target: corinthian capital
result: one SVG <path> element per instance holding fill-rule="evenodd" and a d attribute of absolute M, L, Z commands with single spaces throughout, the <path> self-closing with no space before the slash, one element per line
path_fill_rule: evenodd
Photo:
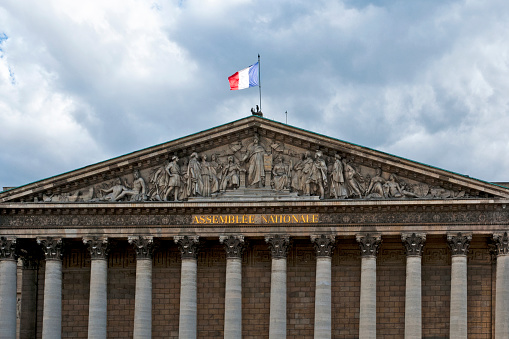
<path fill-rule="evenodd" d="M 109 251 L 108 244 L 108 238 L 106 237 L 83 237 L 83 243 L 88 246 L 91 255 L 91 259 L 106 259 Z"/>
<path fill-rule="evenodd" d="M 509 253 L 509 237 L 507 232 L 502 232 L 504 233 L 494 233 L 493 236 L 493 243 L 495 251 L 496 256 L 503 255 L 508 255 Z"/>
<path fill-rule="evenodd" d="M 323 234 L 319 235 L 311 235 L 310 238 L 313 243 L 315 251 L 317 257 L 332 257 L 335 246 L 335 235 L 329 234 Z"/>
<path fill-rule="evenodd" d="M 42 247 L 45 257 L 46 260 L 61 260 L 62 258 L 62 239 L 60 238 L 47 237 L 45 238 L 37 238 L 37 243 L 42 246 Z"/>
<path fill-rule="evenodd" d="M 220 236 L 220 243 L 224 244 L 227 258 L 233 258 L 240 259 L 245 248 L 244 235 L 230 235 L 228 236 Z"/>
<path fill-rule="evenodd" d="M 426 235 L 422 233 L 405 233 L 400 236 L 405 247 L 407 257 L 408 256 L 422 256 L 422 250 L 426 240 Z"/>
<path fill-rule="evenodd" d="M 280 259 L 287 257 L 288 250 L 290 246 L 290 239 L 288 235 L 274 234 L 276 235 L 266 235 L 265 238 L 266 243 L 267 243 L 272 254 L 272 258 Z"/>
<path fill-rule="evenodd" d="M 0 260 L 4 259 L 15 260 L 16 260 L 17 257 L 15 252 L 16 248 L 16 237 L 0 237 Z"/>
<path fill-rule="evenodd" d="M 381 234 L 367 234 L 365 235 L 356 235 L 356 239 L 359 244 L 360 249 L 361 253 L 361 257 L 368 257 L 372 256 L 376 257 L 379 247 L 381 243 Z"/>
<path fill-rule="evenodd" d="M 153 236 L 132 236 L 128 238 L 128 242 L 133 245 L 136 252 L 137 259 L 151 259 L 153 253 L 154 247 Z"/>
<path fill-rule="evenodd" d="M 175 236 L 174 239 L 175 242 L 178 246 L 181 253 L 182 259 L 196 259 L 198 254 L 199 246 L 199 236 L 195 235 L 196 236 L 189 236 Z"/>
<path fill-rule="evenodd" d="M 450 249 L 453 256 L 458 255 L 467 255 L 471 239 L 472 239 L 472 235 L 470 234 L 464 234 L 460 232 L 456 234 L 448 234 L 447 237 L 448 244 Z"/>

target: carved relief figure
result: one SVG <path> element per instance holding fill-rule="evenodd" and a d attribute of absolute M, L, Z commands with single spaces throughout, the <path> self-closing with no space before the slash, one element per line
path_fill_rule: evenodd
<path fill-rule="evenodd" d="M 304 159 L 302 165 L 302 169 L 300 178 L 299 183 L 300 189 L 304 194 L 306 190 L 306 182 L 311 172 L 313 164 L 313 160 L 309 151 L 306 151 L 304 155 Z"/>
<path fill-rule="evenodd" d="M 384 190 L 387 197 L 398 198 L 400 198 L 404 196 L 400 186 L 398 182 L 396 180 L 396 176 L 393 174 L 391 174 L 388 181 L 384 184 Z"/>
<path fill-rule="evenodd" d="M 240 175 L 241 169 L 238 164 L 234 163 L 234 157 L 229 155 L 228 159 L 228 163 L 223 167 L 222 176 L 220 187 L 220 191 L 224 191 L 228 188 L 236 189 L 240 186 Z"/>
<path fill-rule="evenodd" d="M 318 190 L 320 199 L 324 199 L 325 193 L 325 189 L 327 186 L 327 167 L 325 162 L 322 157 L 322 152 L 318 150 L 315 154 L 315 160 L 312 165 L 310 173 L 306 181 L 306 185 L 305 194 L 310 196 L 314 191 Z"/>
<path fill-rule="evenodd" d="M 279 156 L 276 160 L 276 164 L 274 166 L 272 171 L 273 177 L 273 181 L 274 189 L 278 191 L 281 191 L 288 188 L 289 182 L 289 171 L 288 166 L 285 165 L 283 157 Z"/>
<path fill-rule="evenodd" d="M 125 189 L 112 201 L 118 201 L 122 200 L 126 196 L 130 197 L 130 201 L 147 201 L 146 189 L 146 185 L 144 180 L 141 176 L 139 170 L 135 170 L 134 173 L 133 189 Z"/>
<path fill-rule="evenodd" d="M 161 201 L 164 199 L 167 188 L 168 188 L 169 176 L 165 169 L 166 166 L 163 165 L 155 169 L 151 174 L 149 178 L 149 182 L 152 186 L 149 191 L 150 200 Z"/>
<path fill-rule="evenodd" d="M 363 180 L 362 176 L 358 173 L 351 163 L 344 161 L 343 165 L 345 169 L 345 177 L 347 185 L 349 192 L 348 196 L 357 196 L 362 199 L 362 193 L 363 189 L 361 183 Z"/>
<path fill-rule="evenodd" d="M 253 141 L 248 147 L 247 152 L 242 159 L 243 162 L 249 162 L 248 171 L 247 169 L 248 177 L 248 184 L 251 186 L 260 187 L 264 186 L 265 180 L 264 157 L 266 152 L 264 146 L 260 142 L 259 138 L 256 134 Z"/>
<path fill-rule="evenodd" d="M 193 152 L 190 157 L 187 170 L 187 197 L 193 196 L 202 195 L 203 182 L 202 179 L 202 171 L 201 166 L 198 160 L 198 154 L 195 152 Z"/>
<path fill-rule="evenodd" d="M 383 198 L 385 197 L 384 188 L 385 180 L 382 176 L 382 172 L 381 168 L 377 168 L 375 176 L 370 179 L 369 184 L 366 190 L 365 194 L 366 198 Z"/>
<path fill-rule="evenodd" d="M 292 191 L 302 191 L 301 185 L 300 185 L 305 156 L 302 154 L 301 158 L 293 167 L 293 174 L 291 177 L 291 184 L 290 186 Z"/>
<path fill-rule="evenodd" d="M 347 197 L 348 193 L 345 185 L 344 174 L 344 170 L 340 155 L 336 153 L 334 163 L 331 172 L 331 190 L 332 190 L 331 194 L 333 198 L 338 199 L 343 199 Z"/>
<path fill-rule="evenodd" d="M 181 176 L 180 167 L 178 163 L 179 158 L 177 156 L 173 156 L 171 162 L 166 166 L 165 171 L 169 175 L 168 186 L 164 196 L 164 200 L 168 200 L 169 197 L 173 192 L 174 196 L 174 201 L 178 201 L 180 191 L 181 183 Z"/>
<path fill-rule="evenodd" d="M 217 178 L 215 174 L 215 170 L 207 160 L 207 155 L 202 155 L 201 169 L 202 191 L 202 197 L 211 197 L 212 193 L 217 191 L 218 184 L 217 182 Z"/>
<path fill-rule="evenodd" d="M 118 198 L 122 193 L 123 192 L 128 190 L 128 188 L 123 185 L 122 182 L 121 178 L 117 178 L 113 186 L 107 189 L 101 189 L 100 191 L 104 193 L 109 193 L 98 200 L 105 201 L 116 201 L 120 200 Z"/>

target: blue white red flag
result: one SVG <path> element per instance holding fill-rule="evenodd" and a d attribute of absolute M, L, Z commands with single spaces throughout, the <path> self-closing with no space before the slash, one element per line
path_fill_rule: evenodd
<path fill-rule="evenodd" d="M 230 90 L 238 90 L 258 86 L 259 84 L 259 62 L 258 62 L 234 74 L 228 78 L 230 85 Z"/>

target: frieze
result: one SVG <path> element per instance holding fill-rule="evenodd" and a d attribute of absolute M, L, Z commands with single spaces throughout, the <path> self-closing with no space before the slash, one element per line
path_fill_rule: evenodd
<path fill-rule="evenodd" d="M 324 213 L 308 215 L 310 221 L 313 215 L 318 222 L 309 222 L 309 224 L 341 226 L 384 225 L 469 225 L 509 225 L 509 214 L 505 211 L 476 211 L 478 210 L 456 212 L 452 214 L 447 211 L 438 212 L 433 214 L 422 211 L 414 211 L 396 210 L 377 212 L 364 211 L 344 213 Z M 161 214 L 155 215 L 135 214 L 119 215 L 115 214 L 103 215 L 93 213 L 83 215 L 76 219 L 73 215 L 55 214 L 46 214 L 28 215 L 24 214 L 14 215 L 4 215 L 0 217 L 0 228 L 36 229 L 51 228 L 75 228 L 156 226 L 171 227 L 183 227 L 197 224 L 193 223 L 193 216 L 184 214 Z M 292 222 L 284 222 L 287 215 L 280 214 L 276 221 L 283 220 L 281 224 L 290 225 L 303 224 Z M 436 214 L 440 215 L 441 223 L 436 223 L 432 217 Z M 262 222 L 244 223 L 239 222 L 238 225 L 255 225 L 262 224 Z M 254 214 L 254 220 L 263 220 L 260 214 Z M 243 215 L 238 215 L 241 221 Z M 117 211 L 122 214 L 122 209 Z M 233 215 L 236 221 L 237 215 Z M 236 222 L 230 225 L 237 225 Z"/>
<path fill-rule="evenodd" d="M 113 169 L 101 176 L 93 176 L 91 181 L 81 181 L 81 188 L 68 184 L 63 187 L 49 189 L 31 196 L 31 201 L 45 203 L 172 202 L 216 199 L 221 200 L 242 200 L 247 197 L 274 199 L 297 200 L 301 197 L 334 200 L 349 200 L 353 199 L 372 200 L 437 199 L 462 199 L 471 197 L 461 185 L 452 186 L 448 182 L 416 175 L 409 171 L 386 166 L 382 169 L 381 164 L 350 154 L 343 148 L 339 150 L 291 145 L 253 131 L 242 139 L 228 142 L 201 151 L 172 149 L 174 153 L 163 158 L 159 156 L 146 163 L 149 167 Z M 234 194 L 238 189 L 244 192 L 241 198 Z"/>

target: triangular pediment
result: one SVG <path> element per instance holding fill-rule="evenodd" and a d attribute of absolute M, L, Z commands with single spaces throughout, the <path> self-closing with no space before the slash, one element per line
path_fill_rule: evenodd
<path fill-rule="evenodd" d="M 360 199 L 369 200 L 392 199 L 436 199 L 509 198 L 508 188 L 479 180 L 322 135 L 256 116 L 246 118 L 168 142 L 0 193 L 0 203 L 19 202 L 95 203 L 108 202 L 192 201 L 295 200 L 341 200 Z"/>

